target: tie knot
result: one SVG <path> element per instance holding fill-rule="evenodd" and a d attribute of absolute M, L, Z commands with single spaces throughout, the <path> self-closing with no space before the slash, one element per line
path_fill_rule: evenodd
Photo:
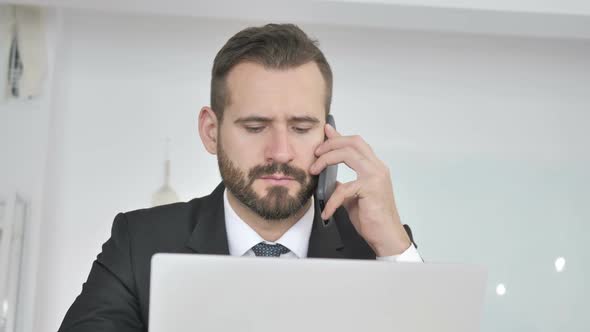
<path fill-rule="evenodd" d="M 290 250 L 284 246 L 280 244 L 269 244 L 262 242 L 260 242 L 252 248 L 256 256 L 277 257 L 278 257 L 282 254 L 288 253 Z"/>

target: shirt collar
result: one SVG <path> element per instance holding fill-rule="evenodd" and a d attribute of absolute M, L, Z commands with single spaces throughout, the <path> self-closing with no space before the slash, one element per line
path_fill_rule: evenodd
<path fill-rule="evenodd" d="M 265 242 L 271 244 L 279 243 L 287 248 L 299 258 L 306 258 L 307 254 L 314 216 L 314 204 L 313 197 L 309 208 L 300 220 L 299 220 L 280 238 L 275 243 L 266 241 L 238 216 L 229 203 L 227 196 L 227 190 L 224 190 L 224 203 L 225 221 L 229 251 L 231 256 L 242 256 L 248 252 L 253 246 L 261 242 Z"/>

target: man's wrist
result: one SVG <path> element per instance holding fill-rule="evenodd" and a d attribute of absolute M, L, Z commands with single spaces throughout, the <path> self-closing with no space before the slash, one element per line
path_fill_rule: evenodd
<path fill-rule="evenodd" d="M 384 261 L 402 263 L 422 263 L 424 262 L 417 249 L 413 243 L 409 248 L 400 255 L 384 256 L 377 256 L 375 260 Z"/>
<path fill-rule="evenodd" d="M 386 237 L 382 238 L 379 243 L 374 243 L 372 246 L 377 256 L 388 256 L 399 255 L 406 251 L 412 244 L 412 242 L 405 229 L 399 220 L 398 220 L 391 223 L 391 225 L 395 225 L 386 233 Z"/>
<path fill-rule="evenodd" d="M 389 245 L 381 246 L 374 246 L 374 249 L 376 256 L 380 257 L 393 256 L 400 255 L 406 251 L 412 244 L 410 240 L 406 238 L 401 240 L 389 242 Z"/>

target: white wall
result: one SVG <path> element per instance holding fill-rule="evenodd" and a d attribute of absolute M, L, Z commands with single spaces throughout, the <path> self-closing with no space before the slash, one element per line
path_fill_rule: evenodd
<path fill-rule="evenodd" d="M 36 294 L 38 263 L 40 247 L 40 233 L 41 225 L 44 221 L 43 208 L 45 201 L 44 193 L 46 177 L 46 163 L 50 146 L 48 142 L 52 120 L 53 85 L 52 84 L 55 59 L 60 36 L 61 20 L 57 11 L 49 9 L 44 12 L 42 19 L 42 24 L 45 28 L 46 46 L 45 52 L 48 69 L 44 77 L 43 87 L 40 95 L 30 100 L 17 100 L 9 99 L 0 101 L 0 195 L 10 202 L 16 193 L 29 202 L 29 214 L 25 228 L 26 233 L 23 250 L 24 259 L 21 272 L 20 299 L 24 305 L 24 310 L 22 314 L 22 321 L 18 321 L 20 331 L 33 331 L 34 315 L 33 307 L 36 299 Z"/>
<path fill-rule="evenodd" d="M 584 235 L 589 233 L 587 199 L 590 193 L 588 140 L 590 93 L 590 43 L 582 41 L 510 38 L 364 29 L 341 26 L 302 25 L 305 30 L 319 39 L 335 73 L 333 110 L 341 133 L 360 133 L 390 166 L 403 221 L 412 225 L 422 255 L 429 261 L 476 262 L 491 268 L 484 330 L 552 331 L 564 327 L 579 332 L 590 325 L 583 310 L 590 305 L 584 277 L 588 275 L 588 246 Z M 209 193 L 219 181 L 215 159 L 204 151 L 197 134 L 197 115 L 201 106 L 208 104 L 210 71 L 214 55 L 228 38 L 243 27 L 261 22 L 216 21 L 190 18 L 142 17 L 66 10 L 52 94 L 53 98 L 43 218 L 40 240 L 35 331 L 55 331 L 78 292 L 102 243 L 108 238 L 113 217 L 117 212 L 148 206 L 151 194 L 161 185 L 164 137 L 172 138 L 172 185 L 184 200 Z M 567 257 L 565 273 L 557 274 L 551 265 L 557 256 Z M 507 284 L 508 294 L 500 299 L 492 293 L 498 281 Z M 351 173 L 341 170 L 342 180 L 353 178 Z"/>
<path fill-rule="evenodd" d="M 583 0 L 468 0 L 301 0 L 295 1 L 251 0 L 247 1 L 233 0 L 199 1 L 175 0 L 143 0 L 139 6 L 137 0 L 18 0 L 22 4 L 28 4 L 78 9 L 109 11 L 154 15 L 205 17 L 228 20 L 267 20 L 271 18 L 276 21 L 297 22 L 311 24 L 355 26 L 362 29 L 368 27 L 387 29 L 431 31 L 442 31 L 450 33 L 471 33 L 551 38 L 571 38 L 590 39 L 590 4 Z M 0 3 L 11 3 L 15 0 L 0 0 Z"/>

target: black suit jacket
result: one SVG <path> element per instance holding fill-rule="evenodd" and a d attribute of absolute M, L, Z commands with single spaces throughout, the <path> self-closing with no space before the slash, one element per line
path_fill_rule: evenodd
<path fill-rule="evenodd" d="M 188 253 L 229 255 L 225 225 L 223 201 L 224 185 L 220 184 L 210 195 L 192 200 L 186 203 L 178 203 L 147 209 L 118 214 L 113 222 L 111 238 L 102 246 L 102 251 L 94 262 L 87 280 L 84 284 L 81 293 L 76 299 L 66 314 L 59 331 L 103 331 L 132 332 L 147 331 L 148 324 L 150 269 L 151 256 L 156 253 Z M 319 216 L 319 208 L 316 203 L 314 222 L 309 242 L 308 257 L 317 258 L 375 259 L 375 254 L 366 242 L 355 230 L 343 208 L 338 209 L 335 215 L 335 221 L 325 226 Z M 404 225 L 410 237 L 413 241 L 410 229 Z"/>

